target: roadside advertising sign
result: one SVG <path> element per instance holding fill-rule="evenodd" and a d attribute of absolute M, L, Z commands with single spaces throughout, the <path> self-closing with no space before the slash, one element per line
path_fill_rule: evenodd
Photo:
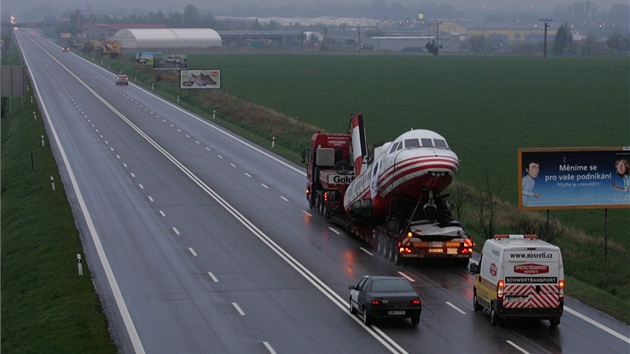
<path fill-rule="evenodd" d="M 630 146 L 618 147 L 546 148 L 518 149 L 519 191 L 519 209 L 526 210 L 568 209 L 583 208 L 630 208 Z"/>
<path fill-rule="evenodd" d="M 180 70 L 180 89 L 221 89 L 221 70 Z"/>

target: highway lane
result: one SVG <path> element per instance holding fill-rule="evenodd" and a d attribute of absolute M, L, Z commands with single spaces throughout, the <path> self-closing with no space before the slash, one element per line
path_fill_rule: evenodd
<path fill-rule="evenodd" d="M 35 77 L 59 76 L 41 91 L 54 91 L 55 115 L 67 118 L 67 141 L 79 166 L 91 166 L 76 173 L 84 181 L 98 215 L 97 227 L 104 239 L 105 249 L 111 249 L 112 267 L 119 278 L 140 337 L 148 352 L 163 352 L 175 348 L 180 352 L 197 352 L 202 348 L 217 348 L 225 352 L 258 351 L 264 341 L 279 352 L 290 352 L 302 347 L 318 352 L 375 351 L 378 342 L 359 324 L 325 296 L 294 269 L 287 269 L 287 263 L 222 207 L 171 163 L 125 122 L 84 87 L 76 85 L 77 79 L 57 68 L 48 69 Z M 628 345 L 621 339 L 601 337 L 604 332 L 569 314 L 565 315 L 561 326 L 552 332 L 546 323 L 538 322 L 493 328 L 485 315 L 472 313 L 470 303 L 471 279 L 462 268 L 397 267 L 368 253 L 370 248 L 345 234 L 333 232 L 330 225 L 304 211 L 304 178 L 300 169 L 277 157 L 270 158 L 252 146 L 236 143 L 238 138 L 194 117 L 134 86 L 114 88 L 112 75 L 49 44 L 41 43 L 54 56 L 71 67 L 87 85 L 137 127 L 231 204 L 243 217 L 295 258 L 343 300 L 347 297 L 347 287 L 366 273 L 393 274 L 400 270 L 411 277 L 423 296 L 424 310 L 419 328 L 412 328 L 397 321 L 377 325 L 408 352 L 520 352 L 512 343 L 531 352 L 580 352 L 585 348 L 610 348 L 612 352 L 624 352 Z M 611 321 L 610 326 L 627 335 L 627 327 Z M 71 97 L 81 97 L 77 104 L 60 104 Z M 69 93 L 64 98 L 57 86 L 62 84 Z M 43 55 L 38 55 L 44 65 L 54 65 Z M 245 313 L 246 321 L 239 321 L 239 309 Z M 261 338 L 251 333 L 265 333 L 270 339 Z"/>

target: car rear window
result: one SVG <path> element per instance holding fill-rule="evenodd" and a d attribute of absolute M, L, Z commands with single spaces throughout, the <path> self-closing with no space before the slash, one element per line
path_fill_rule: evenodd
<path fill-rule="evenodd" d="M 409 282 L 404 279 L 384 279 L 380 280 L 375 280 L 372 282 L 371 289 L 372 292 L 409 292 L 414 291 L 412 287 Z"/>

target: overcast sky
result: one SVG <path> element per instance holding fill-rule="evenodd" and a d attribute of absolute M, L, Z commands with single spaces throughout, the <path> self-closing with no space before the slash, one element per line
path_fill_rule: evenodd
<path fill-rule="evenodd" d="M 119 8 L 132 9 L 138 9 L 143 15 L 151 11 L 174 12 L 183 12 L 186 6 L 191 4 L 197 7 L 200 12 L 210 11 L 218 17 L 232 6 L 255 7 L 268 7 L 272 8 L 290 5 L 298 7 L 306 7 L 313 4 L 322 3 L 363 3 L 367 5 L 376 2 L 383 2 L 389 5 L 397 3 L 406 6 L 412 6 L 422 10 L 422 4 L 447 4 L 452 6 L 457 10 L 466 11 L 470 9 L 482 9 L 490 14 L 519 9 L 535 12 L 542 16 L 551 14 L 554 6 L 561 5 L 568 6 L 583 0 L 431 0 L 427 1 L 409 0 L 344 0 L 340 2 L 336 0 L 267 0 L 263 2 L 259 0 L 122 0 L 0 0 L 3 21 L 11 14 L 26 16 L 33 13 L 40 13 L 43 8 L 52 9 L 52 13 L 56 15 L 79 8 L 84 9 L 90 6 L 93 12 L 111 13 Z M 590 0 L 589 2 L 597 5 L 598 11 L 607 11 L 615 4 L 628 4 L 628 0 Z M 32 9 L 39 9 L 40 11 L 29 11 Z M 335 16 L 332 12 L 329 16 Z"/>

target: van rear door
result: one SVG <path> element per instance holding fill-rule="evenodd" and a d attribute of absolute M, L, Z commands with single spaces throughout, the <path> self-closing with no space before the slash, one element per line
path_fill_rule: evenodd
<path fill-rule="evenodd" d="M 563 273 L 561 266 L 560 251 L 556 248 L 531 248 L 511 249 L 505 251 L 505 282 L 503 308 L 538 309 L 559 307 L 561 293 L 558 281 L 563 280 Z"/>

